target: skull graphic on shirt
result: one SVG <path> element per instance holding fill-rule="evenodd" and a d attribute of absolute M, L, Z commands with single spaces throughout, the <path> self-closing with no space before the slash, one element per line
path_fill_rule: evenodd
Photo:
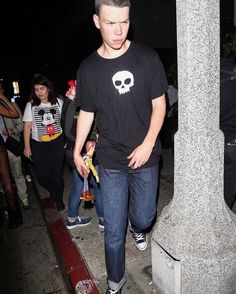
<path fill-rule="evenodd" d="M 118 90 L 119 94 L 124 94 L 131 91 L 130 90 L 130 89 L 133 85 L 134 87 L 134 77 L 132 73 L 128 71 L 120 71 L 113 75 L 112 80 L 113 84 L 117 90 Z"/>

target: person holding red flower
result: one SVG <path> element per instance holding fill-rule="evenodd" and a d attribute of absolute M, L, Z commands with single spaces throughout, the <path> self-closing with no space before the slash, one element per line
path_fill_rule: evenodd
<path fill-rule="evenodd" d="M 89 177 L 89 179 L 85 181 L 79 174 L 74 164 L 73 157 L 73 152 L 75 141 L 76 128 L 77 120 L 77 116 L 79 111 L 76 106 L 74 101 L 75 95 L 76 85 L 76 81 L 72 80 L 67 83 L 70 87 L 66 93 L 66 97 L 64 101 L 63 109 L 62 114 L 62 127 L 63 125 L 65 139 L 66 161 L 68 165 L 72 172 L 73 177 L 72 184 L 68 200 L 68 214 L 66 224 L 68 229 L 72 229 L 78 227 L 88 225 L 91 223 L 91 218 L 87 217 L 81 218 L 78 212 L 81 200 L 88 201 L 90 198 L 90 193 L 88 199 L 83 198 L 82 193 L 90 191 L 90 186 L 92 187 L 94 194 L 94 202 L 96 211 L 98 218 L 99 227 L 103 229 L 104 227 L 102 197 L 99 185 L 93 175 Z M 95 145 L 96 135 L 93 131 L 89 137 L 94 141 L 93 146 Z M 98 169 L 95 161 L 95 168 Z M 83 190 L 86 186 L 86 191 Z"/>

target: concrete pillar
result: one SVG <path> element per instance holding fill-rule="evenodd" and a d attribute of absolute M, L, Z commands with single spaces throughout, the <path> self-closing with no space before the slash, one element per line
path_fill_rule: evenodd
<path fill-rule="evenodd" d="M 163 209 L 162 214 L 158 219 L 152 237 L 152 265 L 153 281 L 159 292 L 165 294 L 236 294 L 236 215 L 227 208 L 223 196 L 223 163 L 224 137 L 219 128 L 219 79 L 220 53 L 219 0 L 177 0 L 177 32 L 178 66 L 179 106 L 179 128 L 175 138 L 174 194 L 171 203 Z"/>

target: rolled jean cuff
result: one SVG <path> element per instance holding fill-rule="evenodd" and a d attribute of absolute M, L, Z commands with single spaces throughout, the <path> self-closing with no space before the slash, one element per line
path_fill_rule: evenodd
<path fill-rule="evenodd" d="M 125 274 L 122 279 L 119 283 L 113 282 L 109 280 L 108 281 L 108 285 L 110 288 L 110 289 L 118 291 L 119 290 L 123 287 L 127 280 L 125 276 Z"/>

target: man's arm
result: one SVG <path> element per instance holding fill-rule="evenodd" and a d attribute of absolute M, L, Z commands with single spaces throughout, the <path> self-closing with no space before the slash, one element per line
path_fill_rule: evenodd
<path fill-rule="evenodd" d="M 148 160 L 150 156 L 156 140 L 159 133 L 163 124 L 166 111 L 166 104 L 165 95 L 163 95 L 159 97 L 152 100 L 152 107 L 153 107 L 150 124 L 149 129 L 141 145 L 134 149 L 132 153 L 128 156 L 128 159 L 131 159 L 128 166 L 133 168 L 134 169 L 135 169 L 145 164 Z"/>
<path fill-rule="evenodd" d="M 87 178 L 88 175 L 90 171 L 86 164 L 85 163 L 81 155 L 81 151 L 89 133 L 94 119 L 94 113 L 92 112 L 88 112 L 81 110 L 80 111 L 77 122 L 76 133 L 76 139 L 75 146 L 73 154 L 74 158 L 74 162 L 77 169 L 80 175 L 86 178 Z"/>

